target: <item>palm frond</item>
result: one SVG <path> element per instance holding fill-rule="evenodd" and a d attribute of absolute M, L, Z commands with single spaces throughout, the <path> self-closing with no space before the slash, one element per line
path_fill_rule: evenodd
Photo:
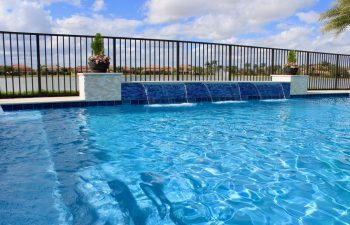
<path fill-rule="evenodd" d="M 335 32 L 336 34 L 337 35 L 341 33 L 346 30 L 347 27 L 350 26 L 350 0 L 338 0 L 335 6 L 324 13 L 319 17 L 320 21 L 325 21 L 325 22 L 322 28 L 321 27 L 322 32 Z"/>

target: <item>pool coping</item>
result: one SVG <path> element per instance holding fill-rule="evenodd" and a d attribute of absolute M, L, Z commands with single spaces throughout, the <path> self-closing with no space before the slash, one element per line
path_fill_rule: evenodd
<path fill-rule="evenodd" d="M 350 97 L 350 90 L 309 90 L 306 95 L 291 95 L 290 98 L 314 98 L 331 97 Z"/>
<path fill-rule="evenodd" d="M 148 103 L 143 101 L 139 102 L 117 101 L 86 101 L 80 97 L 75 96 L 73 97 L 50 97 L 28 98 L 6 99 L 0 99 L 0 105 L 4 111 L 27 110 L 42 109 L 65 108 L 99 106 L 109 106 L 127 104 L 146 104 Z M 350 97 L 350 90 L 328 90 L 326 91 L 310 91 L 305 95 L 293 95 L 289 97 L 293 99 L 296 98 L 314 98 L 337 97 Z M 209 101 L 209 99 L 199 99 L 194 102 L 204 102 Z"/>

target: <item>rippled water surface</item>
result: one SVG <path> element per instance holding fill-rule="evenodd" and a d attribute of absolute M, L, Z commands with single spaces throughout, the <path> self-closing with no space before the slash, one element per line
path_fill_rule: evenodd
<path fill-rule="evenodd" d="M 280 101 L 254 101 L 222 104 L 184 104 L 175 106 L 126 106 L 77 108 L 35 111 L 5 112 L 0 118 L 0 224 L 133 224 L 137 225 L 176 224 L 326 224 L 350 224 L 350 101 L 347 97 L 326 99 L 307 99 Z"/>

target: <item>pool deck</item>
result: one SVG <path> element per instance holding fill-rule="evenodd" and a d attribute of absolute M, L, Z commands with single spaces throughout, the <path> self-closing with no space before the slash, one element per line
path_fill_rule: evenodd
<path fill-rule="evenodd" d="M 350 90 L 311 90 L 313 91 L 308 91 L 309 96 L 310 95 L 317 94 L 350 94 Z"/>
<path fill-rule="evenodd" d="M 84 98 L 77 96 L 74 96 L 70 97 L 47 97 L 25 98 L 20 98 L 4 99 L 0 99 L 0 105 L 8 105 L 27 104 L 34 104 L 53 103 L 57 103 L 80 102 L 84 102 Z M 350 96 L 350 90 L 314 90 L 312 91 L 308 91 L 307 95 L 302 97 L 323 96 L 329 96 L 336 97 L 337 95 L 342 96 L 349 94 L 349 98 Z"/>
<path fill-rule="evenodd" d="M 21 104 L 26 104 L 53 103 L 75 102 L 82 102 L 85 100 L 84 99 L 78 96 L 72 96 L 68 97 L 42 97 L 24 98 L 20 98 L 4 99 L 0 99 L 0 105 L 4 105 Z"/>

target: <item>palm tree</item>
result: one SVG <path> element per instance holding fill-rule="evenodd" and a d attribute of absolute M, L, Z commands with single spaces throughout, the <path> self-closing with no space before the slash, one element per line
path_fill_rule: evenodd
<path fill-rule="evenodd" d="M 322 28 L 322 31 L 326 32 L 333 31 L 338 35 L 339 34 L 344 31 L 349 25 L 350 27 L 350 0 L 337 0 L 337 2 L 334 6 L 334 7 L 325 12 L 326 13 L 321 14 L 320 19 L 321 21 L 325 21 L 325 23 Z"/>

